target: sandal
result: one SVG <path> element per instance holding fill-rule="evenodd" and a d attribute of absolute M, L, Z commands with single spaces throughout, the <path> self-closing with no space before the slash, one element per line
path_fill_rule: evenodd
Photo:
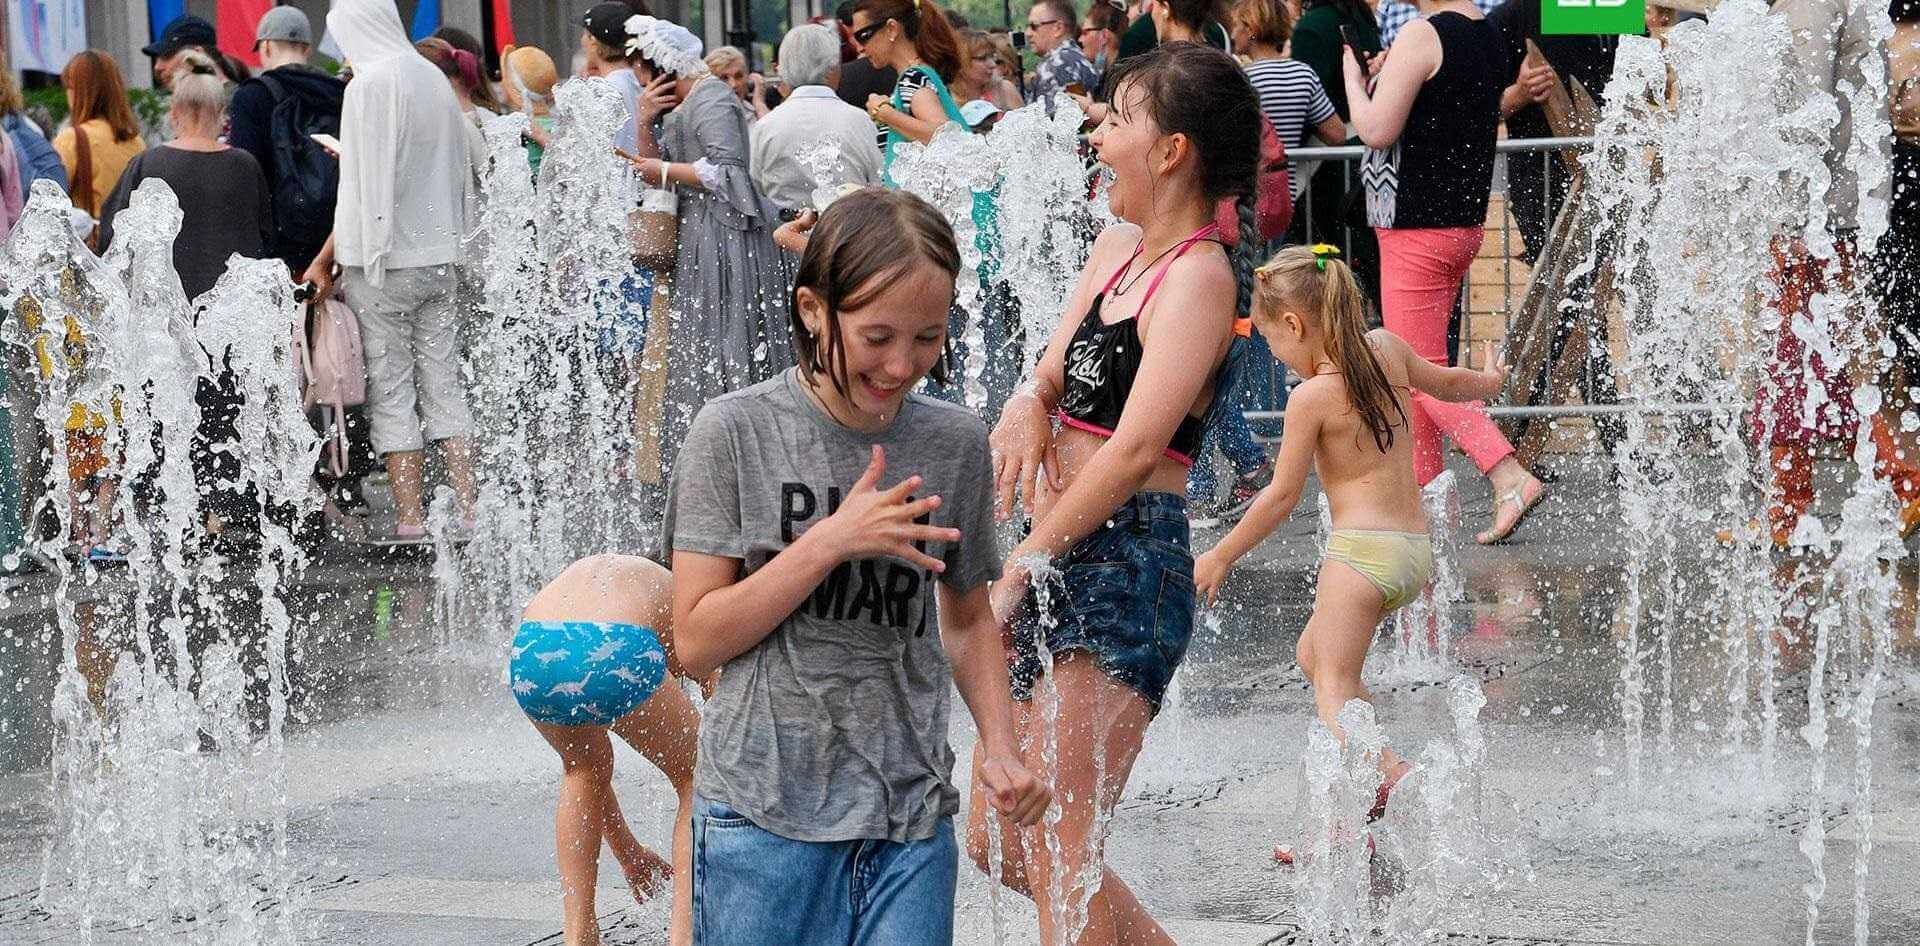
<path fill-rule="evenodd" d="M 1476 538 L 1477 544 L 1490 545 L 1502 543 L 1510 537 L 1526 519 L 1544 496 L 1545 486 L 1536 478 L 1530 476 L 1535 486 L 1531 501 L 1526 498 L 1524 486 L 1504 492 L 1496 497 L 1494 505 L 1496 528 L 1498 520 L 1498 514 L 1502 507 L 1510 504 L 1518 508 L 1518 513 L 1506 529 L 1495 534 L 1493 528 L 1481 533 Z"/>

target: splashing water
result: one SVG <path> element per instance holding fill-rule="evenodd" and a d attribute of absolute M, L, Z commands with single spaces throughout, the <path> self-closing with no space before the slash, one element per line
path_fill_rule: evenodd
<path fill-rule="evenodd" d="M 1628 323 L 1621 366 L 1636 397 L 1647 402 L 1693 401 L 1732 406 L 1781 398 L 1789 387 L 1806 389 L 1797 415 L 1761 406 L 1751 431 L 1732 410 L 1699 424 L 1630 413 L 1615 458 L 1627 539 L 1626 608 L 1619 693 L 1630 791 L 1645 792 L 1648 725 L 1661 784 L 1696 748 L 1683 744 L 1674 668 L 1692 661 L 1680 617 L 1705 609 L 1725 631 L 1707 656 L 1718 658 L 1721 693 L 1703 703 L 1725 716 L 1694 727 L 1722 736 L 1708 750 L 1735 785 L 1775 784 L 1781 711 L 1778 649 L 1804 640 L 1812 652 L 1806 692 L 1807 824 L 1798 842 L 1811 870 L 1805 889 L 1806 941 L 1812 944 L 1828 884 L 1824 863 L 1831 718 L 1854 725 L 1855 909 L 1855 940 L 1866 942 L 1866 826 L 1871 825 L 1870 726 L 1884 668 L 1879 642 L 1890 635 L 1891 568 L 1883 537 L 1896 534 L 1895 503 L 1877 479 L 1866 419 L 1881 408 L 1876 378 L 1889 355 L 1873 338 L 1870 302 L 1858 280 L 1826 279 L 1785 326 L 1779 261 L 1804 254 L 1829 261 L 1843 253 L 1828 226 L 1830 196 L 1859 203 L 1857 249 L 1864 259 L 1886 227 L 1887 157 L 1869 143 L 1887 140 L 1884 62 L 1864 56 L 1864 84 L 1841 83 L 1836 98 L 1809 93 L 1791 57 L 1787 21 L 1758 0 L 1727 0 L 1708 22 L 1685 22 L 1670 31 L 1666 48 L 1646 39 L 1623 38 L 1594 150 L 1584 160 L 1591 192 L 1615 250 L 1608 264 Z M 1837 535 L 1812 514 L 1801 515 L 1790 539 L 1799 556 L 1789 568 L 1775 567 L 1767 521 L 1754 512 L 1783 500 L 1768 449 L 1782 423 L 1811 429 L 1849 409 L 1860 418 Z M 1823 158 L 1846 104 L 1857 127 L 1842 163 L 1858 173 L 1857 193 L 1840 194 Z M 1827 366 L 1853 366 L 1852 396 L 1834 395 L 1815 359 Z M 1674 566 L 1685 556 L 1711 562 L 1705 582 Z M 1770 368 L 1783 338 L 1801 349 L 1798 362 Z M 1891 30 L 1882 9 L 1864 13 L 1882 43 Z M 1685 462 L 1690 442 L 1711 460 L 1705 476 Z M 1732 525 L 1725 548 L 1713 548 L 1713 524 Z"/>
<path fill-rule="evenodd" d="M 1370 703 L 1355 698 L 1342 707 L 1337 719 L 1345 735 L 1344 743 L 1319 719 L 1311 723 L 1302 763 L 1298 806 L 1301 827 L 1294 846 L 1296 870 L 1295 903 L 1302 927 L 1316 943 L 1370 943 L 1375 922 L 1369 900 L 1373 884 L 1374 839 L 1364 820 L 1382 781 L 1378 760 L 1387 743 Z"/>
<path fill-rule="evenodd" d="M 525 116 L 501 116 L 484 127 L 490 155 L 482 176 L 485 310 L 471 335 L 475 413 L 484 425 L 479 441 L 480 502 L 472 541 L 460 558 L 459 586 L 468 606 L 447 609 L 458 625 L 496 644 L 534 590 L 584 554 L 630 546 L 649 533 L 659 497 L 643 472 L 644 440 L 659 433 L 638 428 L 635 405 L 649 315 L 630 294 L 635 277 L 622 216 L 605 208 L 633 206 L 636 183 L 612 143 L 625 111 L 617 90 L 602 79 L 565 82 L 556 89 L 553 133 L 535 186 L 521 139 Z M 664 312 L 664 301 L 656 295 L 651 310 Z"/>
<path fill-rule="evenodd" d="M 304 563 L 278 513 L 303 516 L 319 506 L 310 475 L 320 444 L 300 408 L 291 338 L 299 307 L 279 262 L 238 260 L 200 301 L 196 325 L 170 262 L 182 215 L 169 187 L 148 179 L 133 194 L 111 253 L 99 261 L 69 232 L 67 199 L 55 187 L 38 186 L 8 247 L 4 303 L 20 318 L 8 321 L 8 342 L 45 355 L 38 417 L 53 447 L 45 495 L 61 528 L 40 547 L 55 564 L 62 661 L 54 698 L 55 741 L 50 783 L 56 820 L 42 860 L 40 904 L 89 943 L 107 925 L 130 927 L 173 942 L 219 944 L 292 943 L 304 930 L 289 872 L 284 755 L 290 620 L 281 597 L 286 581 Z M 105 483 L 118 483 L 107 521 L 128 537 L 127 602 L 75 603 L 73 572 L 62 547 L 81 512 L 105 504 Z M 220 585 L 226 563 L 201 553 L 208 533 L 197 506 L 224 496 L 251 497 L 260 539 L 249 586 Z M 212 481 L 200 493 L 190 460 L 201 419 L 194 388 L 224 384 L 236 397 L 231 429 L 210 444 Z M 70 414 L 85 420 L 105 465 L 93 494 L 65 504 L 72 461 L 66 428 Z M 209 506 L 231 516 L 236 505 Z"/>
<path fill-rule="evenodd" d="M 1087 171 L 1079 155 L 1078 134 L 1085 117 L 1076 104 L 1062 103 L 1050 119 L 1038 104 L 1006 112 L 989 135 L 976 134 L 953 122 L 941 129 L 927 145 L 908 143 L 897 147 L 891 174 L 900 187 L 921 197 L 940 210 L 954 228 L 963 267 L 957 278 L 956 302 L 966 319 L 954 334 L 964 360 L 964 402 L 978 410 L 988 405 L 987 372 L 1020 374 L 1041 357 L 1091 245 L 1087 238 L 1095 221 L 1111 219 L 1102 197 L 1091 210 L 1087 200 Z M 985 286 L 1004 281 L 1020 314 L 1021 353 L 1006 352 L 999 325 L 987 333 Z M 989 363 L 1002 358 L 1016 359 L 1017 367 Z"/>

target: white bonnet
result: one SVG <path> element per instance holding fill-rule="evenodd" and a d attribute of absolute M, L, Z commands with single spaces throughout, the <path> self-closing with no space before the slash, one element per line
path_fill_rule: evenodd
<path fill-rule="evenodd" d="M 639 54 L 658 67 L 684 79 L 707 74 L 708 70 L 703 60 L 703 43 L 699 38 L 683 27 L 673 22 L 645 15 L 636 15 L 625 21 L 628 52 Z"/>

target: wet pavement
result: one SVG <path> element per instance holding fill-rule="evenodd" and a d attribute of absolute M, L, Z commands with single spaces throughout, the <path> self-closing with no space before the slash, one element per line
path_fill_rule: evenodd
<path fill-rule="evenodd" d="M 1485 480 L 1463 475 L 1465 599 L 1450 614 L 1456 635 L 1448 670 L 1399 668 L 1385 639 L 1368 662 L 1381 720 L 1395 746 L 1413 757 L 1453 730 L 1442 681 L 1470 674 L 1486 692 L 1484 786 L 1467 810 L 1500 840 L 1500 857 L 1525 866 L 1505 888 L 1462 900 L 1441 931 L 1456 939 L 1505 943 L 1767 944 L 1805 941 L 1807 862 L 1797 846 L 1807 820 L 1806 645 L 1790 634 L 1781 655 L 1779 754 L 1771 783 L 1750 774 L 1750 754 L 1723 751 L 1714 703 L 1720 629 L 1699 621 L 1674 638 L 1674 751 L 1656 756 L 1656 713 L 1650 704 L 1644 790 L 1627 786 L 1620 704 L 1624 542 L 1604 473 L 1563 459 L 1555 493 L 1512 544 L 1484 550 L 1471 544 L 1489 500 Z M 334 549 L 320 555 L 294 593 L 293 612 L 304 630 L 293 674 L 297 689 L 288 753 L 297 890 L 315 943 L 559 944 L 559 895 L 551 848 L 556 761 L 516 709 L 501 680 L 506 629 L 484 643 L 454 641 L 436 624 L 429 558 Z M 1113 827 L 1110 861 L 1181 944 L 1299 943 L 1293 872 L 1273 866 L 1267 852 L 1294 834 L 1311 697 L 1291 657 L 1309 608 L 1315 549 L 1311 496 L 1301 514 L 1234 576 L 1217 623 L 1197 635 L 1171 704 L 1155 723 Z M 34 905 L 47 812 L 48 704 L 59 660 L 41 578 L 27 579 L 0 612 L 0 943 L 75 943 Z M 1872 734 L 1871 942 L 1920 943 L 1920 650 L 1915 634 L 1915 567 L 1901 566 L 1894 667 Z M 1853 737 L 1846 721 L 1830 721 L 1827 881 L 1815 942 L 1853 942 Z M 643 841 L 664 848 L 673 810 L 664 778 L 623 748 L 617 782 L 625 812 Z M 600 900 L 609 943 L 664 943 L 664 904 L 635 905 L 606 856 Z M 988 884 L 971 867 L 962 870 L 961 941 L 993 942 Z M 1032 908 L 1000 899 L 1010 943 L 1034 942 Z M 172 941 L 158 928 L 111 929 L 101 943 Z M 1678 571 L 1709 584 L 1703 561 L 1680 560 Z M 972 742 L 956 700 L 955 743 Z M 111 585 L 82 590 L 112 608 Z"/>

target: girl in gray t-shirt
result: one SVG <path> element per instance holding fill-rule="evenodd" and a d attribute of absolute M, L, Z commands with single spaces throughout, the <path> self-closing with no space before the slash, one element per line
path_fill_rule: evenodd
<path fill-rule="evenodd" d="M 678 654 L 695 675 L 722 670 L 705 710 L 695 776 L 693 921 L 697 942 L 717 944 L 816 942 L 951 943 L 957 863 L 952 817 L 959 807 L 947 734 L 948 693 L 956 683 L 981 735 L 981 783 L 996 809 L 1023 824 L 1037 823 L 1051 796 L 1018 756 L 999 629 L 988 603 L 987 582 L 1001 570 L 993 533 L 990 465 L 984 423 L 964 409 L 910 392 L 930 373 L 945 380 L 948 311 L 960 262 L 951 229 L 933 208 L 911 195 L 870 187 L 837 200 L 821 217 L 800 264 L 791 319 L 800 366 L 767 381 L 713 400 L 701 410 L 680 452 L 665 529 L 672 555 Z"/>

